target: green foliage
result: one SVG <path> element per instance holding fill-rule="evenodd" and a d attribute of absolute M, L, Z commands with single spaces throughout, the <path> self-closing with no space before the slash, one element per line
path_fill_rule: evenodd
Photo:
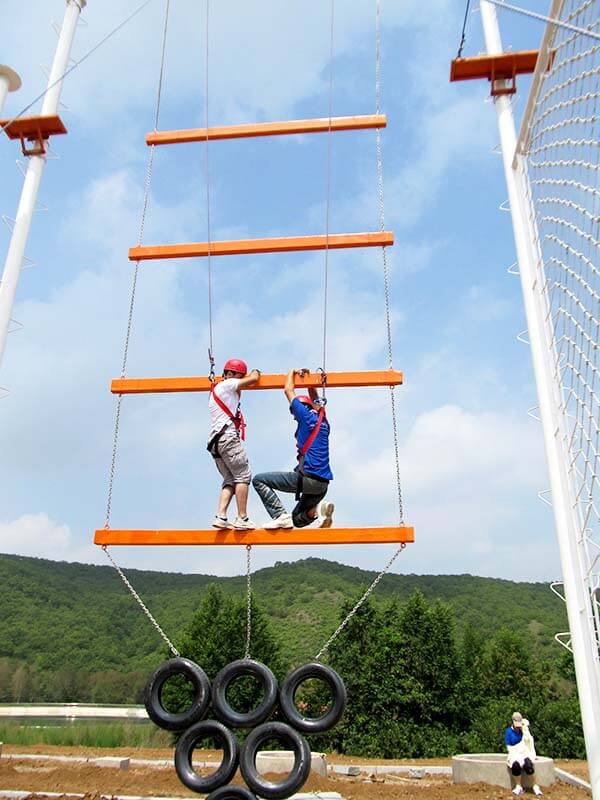
<path fill-rule="evenodd" d="M 114 748 L 119 747 L 168 747 L 172 740 L 169 734 L 148 723 L 137 724 L 127 723 L 90 723 L 76 722 L 64 725 L 44 726 L 26 726 L 13 722 L 0 723 L 0 741 L 11 744 L 28 745 L 46 744 L 62 746 L 81 746 Z"/>

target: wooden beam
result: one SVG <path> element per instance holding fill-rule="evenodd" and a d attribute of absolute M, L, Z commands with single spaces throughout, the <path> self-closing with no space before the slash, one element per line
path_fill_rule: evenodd
<path fill-rule="evenodd" d="M 164 131 L 154 131 L 146 135 L 146 144 L 153 145 L 177 144 L 204 141 L 269 136 L 313 133 L 333 131 L 360 130 L 386 127 L 387 119 L 385 115 L 367 115 L 311 119 L 243 124 L 206 128 Z"/>
<path fill-rule="evenodd" d="M 186 392 L 209 392 L 211 384 L 209 378 L 202 376 L 154 378 L 124 378 L 114 379 L 111 383 L 111 393 L 116 394 L 136 394 Z M 403 384 L 403 373 L 395 370 L 383 370 L 381 371 L 347 372 L 337 372 L 327 373 L 326 389 L 346 387 L 391 386 Z M 262 374 L 256 386 L 248 387 L 243 391 L 275 389 L 284 389 L 286 374 Z M 321 374 L 316 372 L 303 377 L 295 376 L 295 388 L 322 387 Z M 223 378 L 219 377 L 215 379 L 218 383 Z"/>
<path fill-rule="evenodd" d="M 132 530 L 100 529 L 95 531 L 94 543 L 98 545 L 168 546 L 181 545 L 279 545 L 371 544 L 376 543 L 410 543 L 414 541 L 414 528 L 406 526 L 395 527 L 353 528 L 312 528 L 269 530 L 257 529 L 250 531 L 220 530 L 215 529 L 203 530 Z"/>
<path fill-rule="evenodd" d="M 456 81 L 487 78 L 489 80 L 512 80 L 516 74 L 526 74 L 534 72 L 539 52 L 538 50 L 511 52 L 495 55 L 484 55 L 473 57 L 454 59 L 451 63 L 450 81 Z"/>
<path fill-rule="evenodd" d="M 214 256 L 302 251 L 364 247 L 389 246 L 393 245 L 394 237 L 391 231 L 374 232 L 321 235 L 293 237 L 263 238 L 258 239 L 223 241 L 206 242 L 132 247 L 129 251 L 129 260 L 134 261 L 197 257 Z"/>

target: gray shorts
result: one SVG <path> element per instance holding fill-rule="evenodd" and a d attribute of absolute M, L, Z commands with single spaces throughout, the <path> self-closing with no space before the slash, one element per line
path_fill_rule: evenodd
<path fill-rule="evenodd" d="M 233 486 L 237 483 L 250 484 L 251 480 L 251 472 L 246 452 L 242 443 L 239 437 L 235 431 L 226 430 L 221 436 L 218 441 L 218 456 L 215 460 L 216 465 L 223 478 L 222 487 Z"/>

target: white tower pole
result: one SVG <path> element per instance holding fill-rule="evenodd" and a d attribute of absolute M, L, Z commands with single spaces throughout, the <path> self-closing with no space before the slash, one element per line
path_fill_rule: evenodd
<path fill-rule="evenodd" d="M 12 69 L 6 65 L 0 64 L 0 115 L 1 115 L 5 100 L 8 93 L 18 90 L 21 86 L 21 80 L 19 75 Z"/>
<path fill-rule="evenodd" d="M 44 156 L 30 156 L 18 209 L 0 285 L 0 368 L 1 366 L 17 287 L 33 213 L 35 209 L 39 187 L 46 160 Z M 63 83 L 62 77 L 67 69 L 73 40 L 80 13 L 86 4 L 86 0 L 66 0 L 67 6 L 48 82 L 48 89 L 44 98 L 41 115 L 56 115 Z"/>
<path fill-rule="evenodd" d="M 563 414 L 561 410 L 561 387 L 556 379 L 553 362 L 554 344 L 548 321 L 549 317 L 547 299 L 543 293 L 543 265 L 536 228 L 529 199 L 527 171 L 523 156 L 516 152 L 517 141 L 511 103 L 508 95 L 499 95 L 494 98 L 497 117 L 528 330 L 551 486 L 552 500 L 562 568 L 566 603 L 592 790 L 594 800 L 600 800 L 600 669 L 592 613 L 591 599 L 585 585 L 585 563 L 576 508 L 576 502 L 570 477 L 569 457 L 565 443 L 567 439 Z M 491 55 L 503 52 L 495 7 L 486 0 L 479 0 L 487 52 Z"/>

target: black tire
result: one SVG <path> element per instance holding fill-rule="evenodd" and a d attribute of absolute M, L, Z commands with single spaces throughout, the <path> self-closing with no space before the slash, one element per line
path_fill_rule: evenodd
<path fill-rule="evenodd" d="M 247 659 L 241 659 L 230 663 L 219 672 L 213 681 L 212 690 L 212 704 L 216 716 L 226 724 L 236 728 L 252 727 L 261 723 L 268 719 L 276 705 L 278 697 L 278 685 L 275 676 L 267 666 L 259 662 Z M 262 683 L 264 691 L 263 701 L 254 709 L 245 713 L 235 711 L 229 704 L 226 696 L 228 687 L 234 680 L 243 675 L 251 675 L 256 678 Z"/>
<path fill-rule="evenodd" d="M 271 722 L 260 725 L 251 732 L 242 746 L 240 756 L 240 770 L 245 781 L 250 789 L 257 795 L 268 800 L 279 800 L 289 797 L 300 789 L 306 781 L 309 775 L 311 767 L 311 755 L 310 748 L 305 738 L 287 724 L 278 722 Z M 259 750 L 264 743 L 272 738 L 284 743 L 287 748 L 294 751 L 294 765 L 287 778 L 279 782 L 271 782 L 266 780 L 258 772 L 256 766 L 256 757 Z"/>
<path fill-rule="evenodd" d="M 257 800 L 256 796 L 246 787 L 239 786 L 227 785 L 219 788 L 214 791 L 208 796 L 206 800 Z"/>
<path fill-rule="evenodd" d="M 345 686 L 340 676 L 330 667 L 319 662 L 314 662 L 301 666 L 290 672 L 284 681 L 280 691 L 280 706 L 286 718 L 293 727 L 302 732 L 310 734 L 323 732 L 330 729 L 339 721 L 345 710 L 347 699 Z M 304 717 L 298 709 L 295 703 L 295 695 L 300 684 L 309 679 L 316 679 L 328 684 L 332 694 L 332 702 L 330 710 L 321 717 L 316 718 Z"/>
<path fill-rule="evenodd" d="M 211 691 L 209 679 L 201 668 L 189 659 L 178 657 L 169 660 L 160 665 L 150 677 L 145 689 L 144 702 L 148 715 L 152 721 L 160 727 L 172 731 L 178 731 L 183 730 L 198 722 L 204 717 L 210 701 Z M 191 706 L 187 711 L 180 713 L 172 713 L 166 710 L 162 703 L 162 690 L 167 680 L 176 675 L 180 675 L 189 680 L 194 688 L 194 698 Z"/>
<path fill-rule="evenodd" d="M 228 783 L 235 774 L 239 759 L 239 745 L 233 733 L 220 722 L 213 720 L 207 720 L 198 723 L 187 730 L 178 741 L 175 752 L 175 768 L 180 781 L 188 788 L 195 792 L 202 793 L 209 793 Z M 223 746 L 223 757 L 220 765 L 214 772 L 207 776 L 202 776 L 195 772 L 192 765 L 192 757 L 194 749 L 197 743 L 207 736 L 211 736 L 221 741 Z"/>

